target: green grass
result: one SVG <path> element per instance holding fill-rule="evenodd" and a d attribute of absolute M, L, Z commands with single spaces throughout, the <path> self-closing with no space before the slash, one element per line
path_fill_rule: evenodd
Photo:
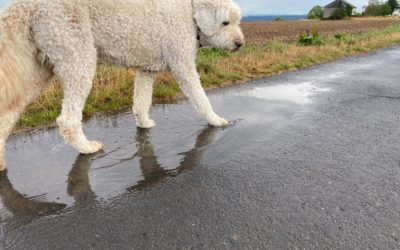
<path fill-rule="evenodd" d="M 353 55 L 394 45 L 400 43 L 400 26 L 396 25 L 382 29 L 354 35 L 346 34 L 337 34 L 333 36 L 321 37 L 323 43 L 318 46 L 300 46 L 296 43 L 270 42 L 260 45 L 250 44 L 245 46 L 241 51 L 234 53 L 216 49 L 200 49 L 196 62 L 203 86 L 207 89 L 224 86 L 228 84 L 239 83 L 260 77 L 297 69 L 347 56 Z M 89 117 L 98 112 L 119 110 L 130 106 L 132 102 L 134 71 L 130 69 L 124 69 L 111 66 L 100 66 L 94 81 L 93 89 L 84 110 L 84 116 Z M 62 92 L 59 84 L 56 80 L 38 100 L 28 107 L 18 123 L 18 128 L 31 128 L 53 124 L 61 109 Z M 175 80 L 168 74 L 164 73 L 156 80 L 153 96 L 158 99 L 173 99 L 180 95 L 180 90 Z"/>

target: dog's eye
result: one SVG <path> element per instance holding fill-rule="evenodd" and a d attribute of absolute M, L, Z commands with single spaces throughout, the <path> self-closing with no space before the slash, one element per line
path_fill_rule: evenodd
<path fill-rule="evenodd" d="M 227 26 L 231 23 L 228 21 L 226 21 L 222 23 L 224 26 Z"/>

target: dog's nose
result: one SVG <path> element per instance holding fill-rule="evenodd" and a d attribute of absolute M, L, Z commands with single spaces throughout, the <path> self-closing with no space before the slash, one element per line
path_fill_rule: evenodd
<path fill-rule="evenodd" d="M 236 49 L 240 49 L 243 45 L 243 43 L 241 42 L 235 42 Z"/>

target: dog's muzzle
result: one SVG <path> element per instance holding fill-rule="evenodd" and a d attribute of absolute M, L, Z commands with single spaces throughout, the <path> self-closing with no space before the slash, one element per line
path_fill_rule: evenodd
<path fill-rule="evenodd" d="M 243 43 L 241 42 L 235 42 L 235 49 L 236 51 L 240 49 L 243 45 Z"/>

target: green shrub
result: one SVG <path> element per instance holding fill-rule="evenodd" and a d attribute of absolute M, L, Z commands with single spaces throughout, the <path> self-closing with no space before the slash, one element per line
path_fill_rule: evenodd
<path fill-rule="evenodd" d="M 338 33 L 333 36 L 338 40 L 342 41 L 345 40 L 346 36 L 346 35 L 342 33 Z"/>
<path fill-rule="evenodd" d="M 319 18 L 314 11 L 312 11 L 308 14 L 307 19 L 319 19 Z"/>
<path fill-rule="evenodd" d="M 275 21 L 284 21 L 284 18 L 280 16 L 278 17 L 277 18 L 276 16 Z"/>
<path fill-rule="evenodd" d="M 318 33 L 318 31 L 316 27 L 315 27 L 311 30 L 311 34 L 308 30 L 306 33 L 301 34 L 299 38 L 298 43 L 301 46 L 307 46 L 318 45 L 318 46 L 323 44 L 323 41 L 321 37 Z"/>

